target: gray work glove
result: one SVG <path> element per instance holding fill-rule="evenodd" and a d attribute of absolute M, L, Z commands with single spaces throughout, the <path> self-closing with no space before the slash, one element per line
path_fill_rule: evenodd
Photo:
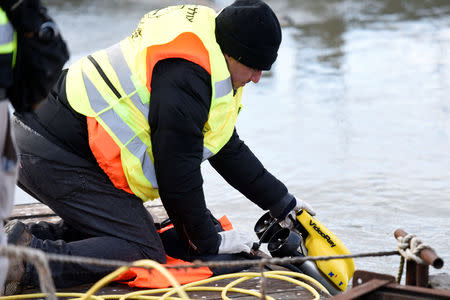
<path fill-rule="evenodd" d="M 311 205 L 310 205 L 306 202 L 298 198 L 296 198 L 296 204 L 293 210 L 293 212 L 298 212 L 301 210 L 305 210 L 312 216 L 316 215 L 315 211 L 314 210 Z"/>
<path fill-rule="evenodd" d="M 228 254 L 244 252 L 249 253 L 256 239 L 253 233 L 248 232 L 244 231 L 234 230 L 230 230 L 228 231 L 223 231 L 218 233 L 221 237 L 221 243 L 218 250 L 218 254 Z"/>
<path fill-rule="evenodd" d="M 281 227 L 292 229 L 294 225 L 293 220 L 292 222 L 293 218 L 295 221 L 296 217 L 296 213 L 300 211 L 301 210 L 305 210 L 312 216 L 316 215 L 316 214 L 311 205 L 310 205 L 306 202 L 298 198 L 296 198 L 296 204 L 292 211 L 286 216 L 284 220 L 280 222 Z"/>

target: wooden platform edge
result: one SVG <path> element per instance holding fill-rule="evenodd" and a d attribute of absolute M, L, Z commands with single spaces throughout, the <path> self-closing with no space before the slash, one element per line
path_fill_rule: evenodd
<path fill-rule="evenodd" d="M 16 219 L 20 220 L 26 223 L 33 222 L 43 221 L 54 222 L 61 220 L 54 211 L 44 204 L 40 203 L 29 203 L 27 204 L 19 204 L 15 205 L 12 212 L 10 216 L 7 220 L 11 220 Z M 160 200 L 159 199 L 152 201 L 148 201 L 144 203 L 144 207 L 150 212 L 156 224 L 163 221 L 168 218 L 167 214 Z"/>

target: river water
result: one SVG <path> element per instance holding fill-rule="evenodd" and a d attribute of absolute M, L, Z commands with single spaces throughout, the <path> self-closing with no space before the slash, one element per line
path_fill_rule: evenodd
<path fill-rule="evenodd" d="M 240 135 L 269 170 L 287 185 L 291 193 L 313 205 L 320 221 L 336 234 L 353 253 L 394 250 L 397 246 L 392 233 L 398 228 L 417 235 L 447 261 L 442 270 L 431 270 L 432 274 L 444 271 L 450 273 L 450 151 L 450 1 L 346 0 L 307 0 L 303 1 L 274 0 L 269 1 L 283 24 L 283 37 L 278 60 L 270 72 L 265 73 L 257 85 L 251 84 L 244 91 L 244 108 L 240 115 L 237 127 Z M 70 48 L 72 61 L 95 50 L 106 47 L 125 37 L 134 29 L 142 15 L 150 10 L 174 4 L 185 4 L 184 1 L 126 0 L 59 1 L 46 1 Z M 208 205 L 217 216 L 227 214 L 236 227 L 251 230 L 263 212 L 228 185 L 206 162 L 202 168 Z M 396 275 L 399 257 L 356 259 L 356 268 Z M 220 9 L 233 1 L 191 1 Z M 16 197 L 17 204 L 27 202 L 31 199 L 19 190 Z"/>

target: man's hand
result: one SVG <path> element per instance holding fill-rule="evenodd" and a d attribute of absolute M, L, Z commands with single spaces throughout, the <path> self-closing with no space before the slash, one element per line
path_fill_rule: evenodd
<path fill-rule="evenodd" d="M 228 254 L 244 252 L 249 253 L 256 239 L 252 233 L 244 231 L 231 230 L 229 231 L 223 231 L 218 233 L 221 237 L 221 243 L 218 250 L 218 254 Z"/>
<path fill-rule="evenodd" d="M 294 227 L 294 223 L 296 218 L 296 213 L 300 211 L 301 210 L 306 210 L 312 217 L 316 214 L 311 205 L 310 205 L 304 201 L 296 198 L 296 204 L 292 211 L 285 217 L 286 218 L 279 223 L 282 227 L 291 229 Z"/>
<path fill-rule="evenodd" d="M 311 205 L 310 205 L 304 201 L 300 199 L 296 198 L 296 204 L 293 210 L 294 212 L 298 212 L 301 210 L 305 210 L 312 216 L 316 215 L 316 214 Z"/>

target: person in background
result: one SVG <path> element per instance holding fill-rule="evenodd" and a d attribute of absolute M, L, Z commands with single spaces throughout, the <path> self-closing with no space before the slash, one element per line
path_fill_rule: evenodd
<path fill-rule="evenodd" d="M 264 210 L 269 210 L 273 217 L 283 220 L 290 212 L 305 209 L 314 213 L 308 204 L 290 194 L 286 186 L 268 171 L 239 137 L 234 125 L 240 110 L 243 87 L 249 82 L 258 83 L 263 70 L 269 70 L 276 59 L 282 36 L 280 25 L 272 9 L 261 0 L 237 0 L 217 14 L 212 8 L 196 5 L 173 6 L 147 13 L 131 35 L 115 45 L 82 58 L 62 73 L 55 87 L 41 106 L 31 113 L 16 114 L 14 125 L 20 156 L 19 187 L 51 208 L 63 221 L 56 224 L 43 223 L 26 226 L 17 222 L 12 230 L 29 246 L 47 252 L 99 258 L 132 261 L 149 258 L 161 263 L 166 262 L 166 255 L 190 261 L 197 259 L 207 260 L 230 254 L 249 253 L 256 237 L 239 230 L 224 231 L 208 209 L 205 201 L 200 164 L 207 159 L 227 182 Z M 96 281 L 112 269 L 92 265 L 52 263 L 50 267 L 56 287 L 66 287 Z M 161 238 L 143 202 L 160 197 L 176 232 L 170 239 Z M 19 285 L 38 286 L 37 273 L 31 264 L 26 264 Z"/>
<path fill-rule="evenodd" d="M 68 58 L 68 52 L 65 44 L 59 35 L 55 26 L 45 9 L 38 0 L 29 0 L 17 1 L 1 0 L 0 5 L 0 155 L 1 159 L 0 164 L 0 247 L 7 244 L 7 238 L 4 232 L 4 222 L 8 217 L 12 210 L 17 171 L 17 157 L 13 137 L 11 133 L 9 106 L 10 103 L 17 112 L 31 111 L 43 100 L 58 77 L 61 69 Z M 3 285 L 5 281 L 9 282 L 15 278 L 17 268 L 23 266 L 20 261 L 12 259 L 9 263 L 7 257 L 0 257 L 0 291 L 4 294 Z"/>

